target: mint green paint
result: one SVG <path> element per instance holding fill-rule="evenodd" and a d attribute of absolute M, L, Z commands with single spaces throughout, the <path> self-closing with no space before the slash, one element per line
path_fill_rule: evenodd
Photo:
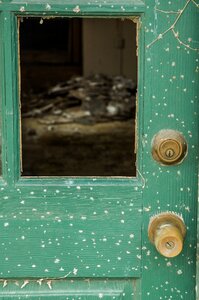
<path fill-rule="evenodd" d="M 3 176 L 0 182 L 0 246 L 1 252 L 0 261 L 1 271 L 0 298 L 31 299 L 114 299 L 154 300 L 161 299 L 195 299 L 196 253 L 197 188 L 198 144 L 198 101 L 199 39 L 197 27 L 199 14 L 198 1 L 186 0 L 169 1 L 165 0 L 147 0 L 143 1 L 48 1 L 6 1 L 0 2 L 0 48 L 2 120 L 2 147 L 3 159 L 2 164 Z M 141 21 L 139 28 L 139 87 L 138 96 L 139 100 L 138 117 L 138 170 L 137 179 L 123 178 L 64 178 L 28 179 L 20 177 L 19 108 L 17 42 L 17 15 L 22 16 L 32 15 L 49 16 L 100 16 L 104 17 L 139 16 Z M 183 252 L 177 258 L 169 259 L 160 256 L 148 240 L 147 229 L 150 217 L 159 212 L 172 211 L 183 215 L 188 231 Z M 153 160 L 151 154 L 151 142 L 154 135 L 161 129 L 175 129 L 183 133 L 188 143 L 188 154 L 183 163 L 176 166 L 162 166 Z M 183 10 L 179 18 L 179 10 Z"/>
<path fill-rule="evenodd" d="M 158 40 L 149 48 L 145 47 L 145 65 L 144 128 L 144 145 L 143 176 L 146 180 L 143 198 L 144 207 L 152 206 L 149 212 L 144 211 L 143 246 L 143 267 L 142 282 L 144 299 L 158 299 L 196 299 L 195 292 L 196 263 L 195 262 L 197 207 L 198 137 L 198 94 L 199 86 L 198 67 L 199 51 L 190 50 L 179 43 L 171 30 L 159 40 Z M 180 256 L 174 259 L 165 259 L 156 253 L 148 241 L 146 234 L 149 217 L 155 213 L 168 210 L 182 214 L 188 230 L 183 252 Z M 163 128 L 169 128 L 181 131 L 188 142 L 188 155 L 182 164 L 176 166 L 164 167 L 151 160 L 150 153 L 151 140 L 154 134 Z M 175 32 L 179 32 L 180 39 L 194 48 L 199 48 L 199 36 L 196 30 L 198 22 L 199 10 L 192 1 L 171 1 L 170 6 L 168 1 L 160 1 L 155 5 L 159 9 L 170 11 L 177 11 L 183 8 L 186 3 L 188 4 L 175 28 Z M 176 21 L 176 14 L 166 14 L 156 11 L 151 4 L 144 18 L 145 30 L 145 45 L 148 45 Z"/>
<path fill-rule="evenodd" d="M 109 0 L 105 1 L 97 1 L 93 0 L 89 1 L 76 1 L 78 0 L 68 1 L 64 0 L 64 1 L 58 0 L 60 1 L 27 1 L 25 2 L 20 0 L 18 1 L 2 1 L 1 10 L 7 10 L 15 12 L 24 15 L 31 13 L 40 13 L 43 15 L 49 15 L 54 14 L 58 15 L 61 14 L 65 14 L 75 16 L 89 15 L 93 16 L 103 15 L 111 16 L 115 14 L 120 16 L 124 15 L 135 14 L 139 14 L 145 10 L 145 6 L 143 1 L 139 0 L 127 1 L 123 0 L 119 1 L 113 1 Z"/>
<path fill-rule="evenodd" d="M 5 299 L 15 298 L 16 299 L 27 299 L 27 288 L 28 290 L 29 299 L 46 299 L 73 300 L 90 299 L 88 300 L 100 299 L 111 300 L 109 299 L 122 300 L 129 300 L 129 297 L 137 299 L 139 299 L 139 292 L 137 282 L 135 285 L 135 281 L 127 280 L 115 280 L 101 279 L 93 280 L 84 279 L 82 280 L 77 280 L 73 281 L 69 280 L 42 280 L 34 281 L 30 280 L 26 281 L 13 281 L 3 289 L 0 290 Z M 17 295 L 14 296 L 15 292 Z"/>
<path fill-rule="evenodd" d="M 1 255 L 0 260 L 0 277 L 16 278 L 65 277 L 63 276 L 76 277 L 139 277 L 141 252 L 140 246 L 141 234 L 141 193 L 131 185 L 118 186 L 98 185 L 94 182 L 90 185 L 76 185 L 69 182 L 65 186 L 49 187 L 36 187 L 5 189 L 0 192 L 1 197 L 0 212 L 0 228 L 2 228 L 0 248 Z"/>

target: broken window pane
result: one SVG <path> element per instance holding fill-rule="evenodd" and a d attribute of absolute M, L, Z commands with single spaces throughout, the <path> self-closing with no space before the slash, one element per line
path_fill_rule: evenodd
<path fill-rule="evenodd" d="M 20 55 L 21 77 L 21 105 L 22 127 L 22 176 L 135 176 L 135 155 L 134 151 L 135 133 L 135 121 L 137 76 L 136 39 L 136 26 L 131 20 L 112 19 L 50 18 L 44 19 L 36 17 L 21 19 L 20 26 Z"/>

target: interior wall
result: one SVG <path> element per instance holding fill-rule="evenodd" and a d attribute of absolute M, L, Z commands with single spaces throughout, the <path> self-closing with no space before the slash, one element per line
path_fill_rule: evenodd
<path fill-rule="evenodd" d="M 85 76 L 89 75 L 93 73 L 103 73 L 113 75 L 122 75 L 133 79 L 135 82 L 137 78 L 136 53 L 136 25 L 132 21 L 127 19 L 123 20 L 119 19 L 83 19 L 83 73 Z"/>

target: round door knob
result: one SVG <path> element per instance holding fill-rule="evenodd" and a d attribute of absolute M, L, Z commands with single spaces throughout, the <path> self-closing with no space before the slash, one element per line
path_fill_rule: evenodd
<path fill-rule="evenodd" d="M 154 136 L 152 144 L 152 154 L 154 159 L 160 163 L 164 164 L 165 165 L 170 165 L 179 163 L 185 158 L 187 151 L 187 144 L 184 138 L 180 132 L 173 130 L 161 130 Z"/>
<path fill-rule="evenodd" d="M 165 212 L 167 213 L 162 213 L 155 216 L 151 219 L 149 224 L 148 231 L 148 235 L 150 240 L 155 246 L 158 252 L 162 255 L 166 257 L 174 257 L 180 254 L 183 248 L 183 244 L 186 233 L 186 228 L 183 219 L 179 216 L 173 213 L 169 213 Z"/>

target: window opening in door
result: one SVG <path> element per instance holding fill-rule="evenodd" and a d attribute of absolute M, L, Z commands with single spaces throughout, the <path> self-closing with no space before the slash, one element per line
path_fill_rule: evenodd
<path fill-rule="evenodd" d="M 19 38 L 20 48 L 21 98 L 22 142 L 22 176 L 136 176 L 135 157 L 135 123 L 137 76 L 136 35 L 136 26 L 130 19 L 70 18 L 49 18 L 29 17 L 20 20 Z"/>

